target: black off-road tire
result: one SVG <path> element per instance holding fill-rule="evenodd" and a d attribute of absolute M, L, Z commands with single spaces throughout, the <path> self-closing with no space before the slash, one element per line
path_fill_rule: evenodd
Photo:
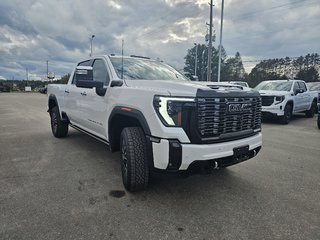
<path fill-rule="evenodd" d="M 149 171 L 147 153 L 147 148 L 146 139 L 145 135 L 143 131 L 140 127 L 127 127 L 122 130 L 120 138 L 121 162 L 121 167 L 123 183 L 126 189 L 132 192 L 141 190 L 145 189 L 148 185 L 149 177 Z"/>
<path fill-rule="evenodd" d="M 68 123 L 63 121 L 61 121 L 61 119 L 58 107 L 56 106 L 50 110 L 51 124 L 51 128 L 53 135 L 57 138 L 62 138 L 67 136 L 68 132 Z"/>
<path fill-rule="evenodd" d="M 291 104 L 287 104 L 284 109 L 284 115 L 279 118 L 280 122 L 280 123 L 284 124 L 288 124 L 290 122 L 292 115 L 292 106 Z"/>
<path fill-rule="evenodd" d="M 310 118 L 313 118 L 317 109 L 317 105 L 316 102 L 313 102 L 311 105 L 310 109 L 306 111 L 306 116 Z"/>
<path fill-rule="evenodd" d="M 320 120 L 318 115 L 317 124 L 319 130 L 320 128 Z"/>

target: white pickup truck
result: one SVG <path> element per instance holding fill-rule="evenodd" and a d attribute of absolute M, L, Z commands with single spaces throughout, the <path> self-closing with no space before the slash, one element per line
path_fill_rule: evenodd
<path fill-rule="evenodd" d="M 292 114 L 304 112 L 307 117 L 313 117 L 317 109 L 317 92 L 310 92 L 305 82 L 301 80 L 271 80 L 267 81 L 263 81 L 254 88 L 261 94 L 262 102 L 262 115 L 270 115 L 277 116 L 282 124 L 287 124 L 291 121 Z"/>
<path fill-rule="evenodd" d="M 78 63 L 66 85 L 52 84 L 48 85 L 48 104 L 53 135 L 58 138 L 67 136 L 69 126 L 81 131 L 107 144 L 112 151 L 121 151 L 121 166 L 123 183 L 128 191 L 137 191 L 147 187 L 150 171 L 156 169 L 168 171 L 175 171 L 186 170 L 200 166 L 215 169 L 226 167 L 254 157 L 259 151 L 262 145 L 261 128 L 261 99 L 258 92 L 250 89 L 242 89 L 242 87 L 228 84 L 216 84 L 212 82 L 192 82 L 171 67 L 162 62 L 136 56 L 125 57 L 110 55 L 104 55 L 83 60 Z"/>

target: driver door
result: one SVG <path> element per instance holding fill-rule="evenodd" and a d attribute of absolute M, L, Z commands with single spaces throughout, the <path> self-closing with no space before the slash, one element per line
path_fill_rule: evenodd
<path fill-rule="evenodd" d="M 107 104 L 108 88 L 104 96 L 99 96 L 96 92 L 96 88 L 91 89 L 87 88 L 85 91 L 85 95 L 81 98 L 82 118 L 83 124 L 87 129 L 87 130 L 100 137 L 106 139 L 107 119 L 106 115 L 107 109 Z M 110 80 L 109 73 L 105 62 L 103 58 L 98 58 L 93 61 L 92 65 L 93 71 L 93 81 L 99 81 L 104 83 L 104 88 L 108 87 Z"/>

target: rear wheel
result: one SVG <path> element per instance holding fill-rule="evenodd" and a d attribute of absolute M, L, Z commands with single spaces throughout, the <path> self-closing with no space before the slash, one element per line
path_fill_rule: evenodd
<path fill-rule="evenodd" d="M 319 130 L 320 128 L 320 117 L 318 116 L 317 124 L 318 128 Z"/>
<path fill-rule="evenodd" d="M 306 116 L 311 118 L 314 117 L 315 113 L 317 110 L 317 106 L 316 102 L 313 102 L 311 105 L 310 109 L 306 111 Z"/>
<path fill-rule="evenodd" d="M 145 189 L 148 185 L 149 177 L 149 171 L 147 153 L 147 148 L 146 139 L 145 135 L 143 131 L 140 127 L 129 127 L 123 129 L 120 139 L 121 159 L 121 166 L 123 183 L 125 187 L 128 191 L 137 191 Z"/>
<path fill-rule="evenodd" d="M 54 136 L 58 138 L 62 138 L 68 135 L 68 123 L 62 121 L 60 115 L 57 105 L 50 110 L 51 124 L 51 129 Z"/>
<path fill-rule="evenodd" d="M 280 117 L 280 123 L 284 124 L 288 124 L 290 122 L 292 115 L 292 105 L 288 104 L 287 104 L 284 109 L 284 115 Z"/>

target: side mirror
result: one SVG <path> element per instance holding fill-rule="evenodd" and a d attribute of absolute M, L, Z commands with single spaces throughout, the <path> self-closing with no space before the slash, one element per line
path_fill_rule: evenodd
<path fill-rule="evenodd" d="M 76 69 L 75 75 L 76 79 L 76 85 L 77 87 L 86 88 L 95 88 L 96 94 L 100 96 L 104 96 L 106 92 L 106 90 L 108 89 L 104 88 L 104 83 L 99 81 L 93 81 L 93 68 L 90 66 L 78 66 Z"/>
<path fill-rule="evenodd" d="M 75 71 L 75 76 L 76 82 L 80 80 L 81 82 L 82 80 L 89 81 L 93 81 L 93 68 L 90 66 L 77 66 L 76 70 Z"/>
<path fill-rule="evenodd" d="M 198 76 L 194 75 L 192 75 L 191 78 L 192 81 L 199 81 Z"/>
<path fill-rule="evenodd" d="M 123 81 L 119 80 L 114 80 L 112 81 L 110 86 L 113 87 L 121 87 L 123 85 Z"/>
<path fill-rule="evenodd" d="M 303 89 L 296 89 L 295 91 L 295 95 L 300 94 L 298 93 L 303 93 L 304 92 Z"/>

